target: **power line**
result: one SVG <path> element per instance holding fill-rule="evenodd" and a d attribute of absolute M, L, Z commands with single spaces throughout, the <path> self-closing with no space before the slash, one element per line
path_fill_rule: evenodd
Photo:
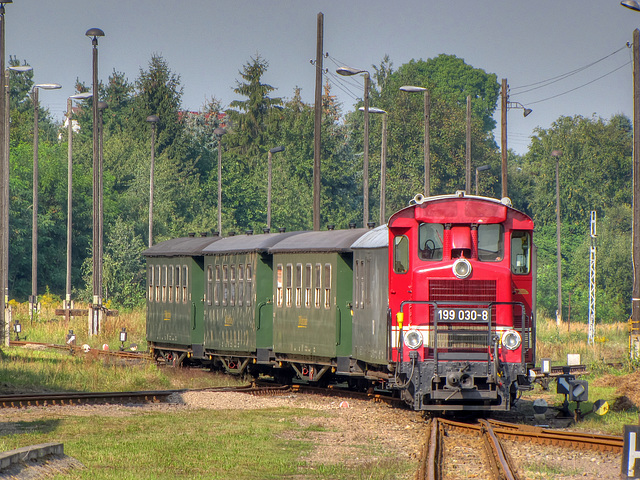
<path fill-rule="evenodd" d="M 513 95 L 521 95 L 528 92 L 551 85 L 583 71 L 615 55 L 626 48 L 628 48 L 628 45 L 626 45 L 605 56 L 586 65 L 565 73 L 543 80 L 526 85 L 514 87 L 509 90 L 513 91 L 528 88 L 528 90 L 520 91 Z"/>

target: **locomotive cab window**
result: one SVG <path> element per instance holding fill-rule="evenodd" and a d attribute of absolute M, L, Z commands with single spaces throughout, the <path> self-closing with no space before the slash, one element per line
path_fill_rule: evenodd
<path fill-rule="evenodd" d="M 513 231 L 511 238 L 511 268 L 513 273 L 520 275 L 528 274 L 530 270 L 531 250 L 531 237 L 529 232 L 523 231 Z"/>
<path fill-rule="evenodd" d="M 409 242 L 408 237 L 403 235 L 404 236 L 396 236 L 394 239 L 393 264 L 394 272 L 401 274 L 407 273 L 409 266 Z"/>
<path fill-rule="evenodd" d="M 443 234 L 444 228 L 442 224 L 422 223 L 419 228 L 419 255 L 422 260 L 442 260 L 443 256 Z"/>
<path fill-rule="evenodd" d="M 481 261 L 488 261 L 495 262 L 500 261 L 504 258 L 503 245 L 503 226 L 500 224 L 483 224 L 478 226 L 478 259 Z"/>

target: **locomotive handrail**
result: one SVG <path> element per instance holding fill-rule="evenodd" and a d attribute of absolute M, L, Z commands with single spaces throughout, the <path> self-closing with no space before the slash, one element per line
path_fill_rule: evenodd
<path fill-rule="evenodd" d="M 521 363 L 525 363 L 525 353 L 524 342 L 526 310 L 523 302 L 469 301 L 446 301 L 406 300 L 400 303 L 400 313 L 404 314 L 404 306 L 413 304 L 422 305 L 430 305 L 439 308 L 439 305 L 458 306 L 470 306 L 485 305 L 489 308 L 500 305 L 520 306 L 522 316 L 522 320 L 519 332 L 521 336 Z M 438 359 L 438 349 L 437 328 L 438 322 L 434 315 L 433 323 L 434 329 L 434 360 L 437 365 Z M 489 336 L 491 333 L 491 317 L 490 315 L 488 321 L 476 320 L 472 323 L 486 323 L 489 328 Z M 401 343 L 402 327 L 399 332 L 399 340 L 398 347 L 400 351 L 400 362 L 402 362 L 402 341 Z M 466 323 L 471 322 L 468 320 L 449 320 L 448 323 Z M 488 338 L 487 344 L 491 343 Z M 510 327 L 517 331 L 515 327 Z"/>

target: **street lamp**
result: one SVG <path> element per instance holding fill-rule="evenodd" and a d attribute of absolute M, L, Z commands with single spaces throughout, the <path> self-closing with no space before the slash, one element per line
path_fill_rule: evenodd
<path fill-rule="evenodd" d="M 430 120 L 430 95 L 428 89 L 423 87 L 409 85 L 400 87 L 401 91 L 412 93 L 424 93 L 424 172 L 424 192 L 426 197 L 430 196 L 430 130 L 429 126 Z"/>
<path fill-rule="evenodd" d="M 218 216 L 217 220 L 218 226 L 218 231 L 221 237 L 222 235 L 222 176 L 222 149 L 221 140 L 223 135 L 226 134 L 226 130 L 220 127 L 214 128 L 214 133 L 218 139 L 218 181 L 217 202 Z"/>
<path fill-rule="evenodd" d="M 9 214 L 8 196 L 9 184 L 9 168 L 8 159 L 6 152 L 5 144 L 2 140 L 0 144 L 0 219 L 2 223 L 0 226 L 0 245 L 2 252 L 0 256 L 0 324 L 3 331 L 3 342 L 5 346 L 9 346 L 10 337 L 9 324 L 9 320 L 6 314 L 6 307 L 8 300 L 8 256 Z M 5 26 L 4 18 L 5 10 L 4 5 L 7 3 L 12 3 L 12 0 L 0 1 L 0 72 L 4 73 L 5 57 Z M 6 122 L 5 105 L 5 98 L 0 98 L 0 138 L 4 139 L 9 126 Z M 5 76 L 0 74 L 0 95 L 6 96 L 6 91 L 4 82 Z"/>
<path fill-rule="evenodd" d="M 155 153 L 155 142 L 156 126 L 159 120 L 158 115 L 149 115 L 146 120 L 151 126 L 152 131 L 151 136 L 151 149 L 150 172 L 149 205 L 149 224 L 148 245 L 150 249 L 153 244 L 152 235 L 153 237 L 153 211 L 154 189 L 154 175 Z"/>
<path fill-rule="evenodd" d="M 475 193 L 477 197 L 479 193 L 478 182 L 479 172 L 488 170 L 491 167 L 488 165 L 484 165 L 476 168 L 475 179 Z"/>
<path fill-rule="evenodd" d="M 34 311 L 37 307 L 37 265 L 38 219 L 38 151 L 39 135 L 38 137 L 39 107 L 38 93 L 40 89 L 47 90 L 60 89 L 62 85 L 54 83 L 43 83 L 34 85 L 31 92 L 34 106 L 34 122 L 33 145 L 33 189 L 32 222 L 32 295 L 30 299 L 30 315 L 33 320 Z"/>
<path fill-rule="evenodd" d="M 285 150 L 285 146 L 278 146 L 270 149 L 268 153 L 268 181 L 267 204 L 267 227 L 270 231 L 271 227 L 271 201 L 272 179 L 272 154 L 275 153 L 281 152 Z"/>
<path fill-rule="evenodd" d="M 11 320 L 8 304 L 9 238 L 9 188 L 10 166 L 9 160 L 10 114 L 10 72 L 25 73 L 32 70 L 32 66 L 23 65 L 21 66 L 9 66 L 4 72 L 4 126 L 5 124 L 3 142 L 4 152 L 2 160 L 2 171 L 5 172 L 2 181 L 3 184 L 1 189 L 3 198 L 0 202 L 4 206 L 1 212 L 3 229 L 8 234 L 4 235 L 0 234 L 0 238 L 2 238 L 2 245 L 0 249 L 3 257 L 0 263 L 6 267 L 1 269 L 5 288 L 0 289 L 1 295 L 5 304 L 2 310 L 5 315 L 6 327 L 6 332 L 9 332 L 9 324 Z"/>
<path fill-rule="evenodd" d="M 98 37 L 104 36 L 104 32 L 98 28 L 92 28 L 86 31 L 85 35 L 92 39 L 92 80 L 93 106 L 92 110 L 93 116 L 93 239 L 92 244 L 93 266 L 93 276 L 92 280 L 93 288 L 93 302 L 91 308 L 91 314 L 89 324 L 89 336 L 99 333 L 100 315 L 102 301 L 101 282 L 101 262 L 99 256 L 101 249 L 101 242 L 99 226 L 101 222 L 99 218 L 100 211 L 99 206 L 101 203 L 100 198 L 102 194 L 100 187 L 101 183 L 100 176 L 99 156 L 98 103 L 98 52 L 97 48 L 98 44 Z"/>
<path fill-rule="evenodd" d="M 370 75 L 368 71 L 349 67 L 340 67 L 335 71 L 339 74 L 345 76 L 352 76 L 360 73 L 364 74 L 364 145 L 363 168 L 363 226 L 366 226 L 369 220 L 369 139 L 369 89 Z"/>
<path fill-rule="evenodd" d="M 555 174 L 556 178 L 556 202 L 557 240 L 557 262 L 558 304 L 558 309 L 556 313 L 556 320 L 558 326 L 561 323 L 562 319 L 562 300 L 561 277 L 561 245 L 560 241 L 561 229 L 560 208 L 559 185 L 559 161 L 563 151 L 557 150 L 553 150 L 550 155 L 556 159 L 556 170 Z"/>
<path fill-rule="evenodd" d="M 88 92 L 71 95 L 67 100 L 67 116 L 68 138 L 68 169 L 67 214 L 67 246 L 66 269 L 66 284 L 65 305 L 66 310 L 71 308 L 71 285 L 72 253 L 72 196 L 73 174 L 72 154 L 73 150 L 73 133 L 72 110 L 73 100 L 85 100 L 92 97 L 92 93 Z"/>
<path fill-rule="evenodd" d="M 380 205 L 379 224 L 382 225 L 386 223 L 386 166 L 387 144 L 387 113 L 385 110 L 373 107 L 369 107 L 369 112 L 375 114 L 382 114 L 382 125 L 381 160 L 380 194 Z M 360 106 L 361 111 L 365 109 Z"/>

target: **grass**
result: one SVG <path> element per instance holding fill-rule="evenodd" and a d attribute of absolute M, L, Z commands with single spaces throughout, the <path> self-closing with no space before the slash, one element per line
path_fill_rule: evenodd
<path fill-rule="evenodd" d="M 301 416 L 322 415 L 318 412 L 290 409 L 268 409 L 264 410 L 231 411 L 200 410 L 182 411 L 180 415 L 152 413 L 136 413 L 116 418 L 99 416 L 52 418 L 30 422 L 18 422 L 12 425 L 3 424 L 3 429 L 12 428 L 16 433 L 0 437 L 0 449 L 5 450 L 47 442 L 64 442 L 65 453 L 83 463 L 88 468 L 58 478 L 87 479 L 200 479 L 269 479 L 292 478 L 323 479 L 330 478 L 353 479 L 369 478 L 381 480 L 395 478 L 398 472 L 407 471 L 407 466 L 392 458 L 357 466 L 312 465 L 303 460 L 315 445 L 310 441 L 300 440 L 296 433 L 304 429 L 295 420 Z"/>

